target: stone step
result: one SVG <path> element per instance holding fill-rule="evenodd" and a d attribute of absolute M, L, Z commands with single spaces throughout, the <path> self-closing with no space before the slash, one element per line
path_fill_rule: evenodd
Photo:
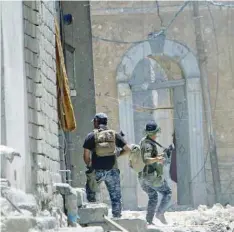
<path fill-rule="evenodd" d="M 85 204 L 80 208 L 78 210 L 78 214 L 80 218 L 79 220 L 79 224 L 83 225 L 88 224 L 104 222 L 104 218 L 103 217 L 104 215 L 108 215 L 108 207 L 106 204 L 100 203 L 87 203 L 89 204 Z"/>
<path fill-rule="evenodd" d="M 127 230 L 127 231 L 132 232 L 147 232 L 147 222 L 146 224 L 145 220 L 139 219 L 116 219 L 110 218 L 114 221 Z M 117 228 L 113 225 L 107 222 L 100 222 L 98 223 L 94 223 L 88 224 L 94 226 L 99 226 L 103 227 L 104 231 L 106 232 L 117 231 Z"/>
<path fill-rule="evenodd" d="M 69 229 L 69 227 L 65 228 L 61 228 L 57 231 L 55 232 L 104 232 L 103 228 L 99 226 L 87 227 L 84 228 L 79 226 L 75 228 L 70 227 Z"/>

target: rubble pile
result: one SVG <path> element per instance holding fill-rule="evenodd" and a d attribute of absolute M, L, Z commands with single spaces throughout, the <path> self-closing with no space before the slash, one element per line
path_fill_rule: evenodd
<path fill-rule="evenodd" d="M 108 215 L 108 206 L 101 203 L 87 203 L 83 189 L 74 189 L 65 184 L 60 184 L 54 187 L 66 195 L 67 203 L 67 208 L 71 213 L 76 210 L 78 224 L 68 227 L 67 218 L 62 210 L 54 207 L 49 211 L 48 210 L 40 211 L 36 200 L 34 196 L 13 188 L 9 187 L 7 180 L 1 179 L 1 195 L 0 199 L 1 211 L 1 215 L 0 227 L 2 232 L 57 232 L 94 232 L 117 231 L 116 227 L 105 221 L 103 215 Z M 165 214 L 168 224 L 165 225 L 155 218 L 154 225 L 147 226 L 145 219 L 146 211 L 124 211 L 123 216 L 119 219 L 113 220 L 123 227 L 129 232 L 234 232 L 234 207 L 230 205 L 224 207 L 220 204 L 216 204 L 210 208 L 206 206 L 200 206 L 196 209 L 184 209 L 181 211 L 168 212 Z"/>
<path fill-rule="evenodd" d="M 185 211 L 173 213 L 172 212 L 165 214 L 169 224 L 170 225 L 176 226 L 184 229 L 180 231 L 185 231 L 190 232 L 188 231 L 214 232 L 212 231 L 219 232 L 234 232 L 234 207 L 229 205 L 224 207 L 220 204 L 215 204 L 213 207 L 209 208 L 203 205 L 199 206 L 197 210 L 189 211 Z"/>
<path fill-rule="evenodd" d="M 49 210 L 45 210 L 41 211 L 35 197 L 31 194 L 27 194 L 20 190 L 10 187 L 9 182 L 5 179 L 1 179 L 1 184 L 0 186 L 1 190 L 0 205 L 1 211 L 0 230 L 3 232 L 57 232 L 104 232 L 103 228 L 99 226 L 92 226 L 85 228 L 76 223 L 69 227 L 67 217 L 60 208 L 53 207 Z M 95 219 L 95 215 L 102 215 L 102 213 L 108 212 L 106 205 L 98 204 L 94 207 L 91 207 L 85 203 L 84 191 L 81 189 L 74 189 L 70 186 L 65 184 L 60 184 L 55 186 L 55 190 L 58 189 L 65 194 L 67 201 L 66 206 L 68 211 L 71 213 L 76 210 L 75 214 L 76 216 L 79 208 L 81 215 L 81 222 L 86 223 L 100 221 L 100 216 Z M 87 219 L 90 218 L 90 221 Z"/>

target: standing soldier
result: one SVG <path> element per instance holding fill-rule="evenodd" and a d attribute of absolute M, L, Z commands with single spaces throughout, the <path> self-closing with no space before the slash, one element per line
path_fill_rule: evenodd
<path fill-rule="evenodd" d="M 143 161 L 145 164 L 143 171 L 138 174 L 140 184 L 142 188 L 147 194 L 149 198 L 148 202 L 146 219 L 149 224 L 152 224 L 153 218 L 156 211 L 158 200 L 158 192 L 162 194 L 162 199 L 156 214 L 156 216 L 162 223 L 166 223 L 165 219 L 164 214 L 170 202 L 172 193 L 171 190 L 163 176 L 163 164 L 165 160 L 162 154 L 158 154 L 157 148 L 156 137 L 161 130 L 155 122 L 151 122 L 147 124 L 145 129 L 146 135 L 141 141 L 140 144 L 141 153 Z"/>
<path fill-rule="evenodd" d="M 130 150 L 129 146 L 127 144 L 121 135 L 112 130 L 107 127 L 107 115 L 103 113 L 99 113 L 95 115 L 93 120 L 94 126 L 94 131 L 88 134 L 86 138 L 83 146 L 84 150 L 84 162 L 86 163 L 88 171 L 86 172 L 87 178 L 86 188 L 87 200 L 90 202 L 96 202 L 96 192 L 100 183 L 100 182 L 104 181 L 110 196 L 112 207 L 112 211 L 113 217 L 121 217 L 121 209 L 122 211 L 121 202 L 120 173 L 117 164 L 117 158 L 116 154 L 117 148 L 121 148 L 120 156 Z"/>

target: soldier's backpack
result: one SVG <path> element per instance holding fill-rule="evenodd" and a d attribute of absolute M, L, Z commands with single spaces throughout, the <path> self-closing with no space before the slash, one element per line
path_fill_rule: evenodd
<path fill-rule="evenodd" d="M 143 170 L 145 166 L 145 165 L 142 158 L 140 146 L 135 144 L 132 144 L 131 147 L 131 151 L 129 157 L 129 165 L 134 171 L 138 173 L 142 171 L 143 171 Z"/>
<path fill-rule="evenodd" d="M 116 151 L 115 134 L 117 133 L 113 130 L 106 130 L 100 129 L 94 131 L 95 141 L 95 151 L 97 155 L 98 156 L 103 157 L 107 156 L 111 156 L 115 155 Z"/>

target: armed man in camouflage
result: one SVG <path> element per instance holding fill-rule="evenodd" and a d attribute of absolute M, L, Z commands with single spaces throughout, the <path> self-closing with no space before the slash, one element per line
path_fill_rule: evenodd
<path fill-rule="evenodd" d="M 121 135 L 112 130 L 107 127 L 107 115 L 103 113 L 99 113 L 95 115 L 93 120 L 94 124 L 94 131 L 88 134 L 86 138 L 83 146 L 84 150 L 84 162 L 86 163 L 88 170 L 86 173 L 87 177 L 86 190 L 87 198 L 89 202 L 96 202 L 96 193 L 98 190 L 98 186 L 100 182 L 104 181 L 110 196 L 112 207 L 112 211 L 113 217 L 121 217 L 121 212 L 122 208 L 121 203 L 120 173 L 117 164 L 117 148 L 122 148 L 120 155 L 124 154 L 131 149 L 130 148 L 125 141 Z"/>
<path fill-rule="evenodd" d="M 138 174 L 140 184 L 142 188 L 147 194 L 149 198 L 148 202 L 146 219 L 149 224 L 152 224 L 153 218 L 156 211 L 158 200 L 158 192 L 162 194 L 162 199 L 156 214 L 156 216 L 162 223 L 166 223 L 165 216 L 164 218 L 164 213 L 169 205 L 171 198 L 172 192 L 166 181 L 163 176 L 163 166 L 165 159 L 162 154 L 158 154 L 157 145 L 156 139 L 157 135 L 161 130 L 155 122 L 151 122 L 146 125 L 145 131 L 147 136 L 143 138 L 140 143 L 142 157 L 145 164 L 143 171 Z"/>

